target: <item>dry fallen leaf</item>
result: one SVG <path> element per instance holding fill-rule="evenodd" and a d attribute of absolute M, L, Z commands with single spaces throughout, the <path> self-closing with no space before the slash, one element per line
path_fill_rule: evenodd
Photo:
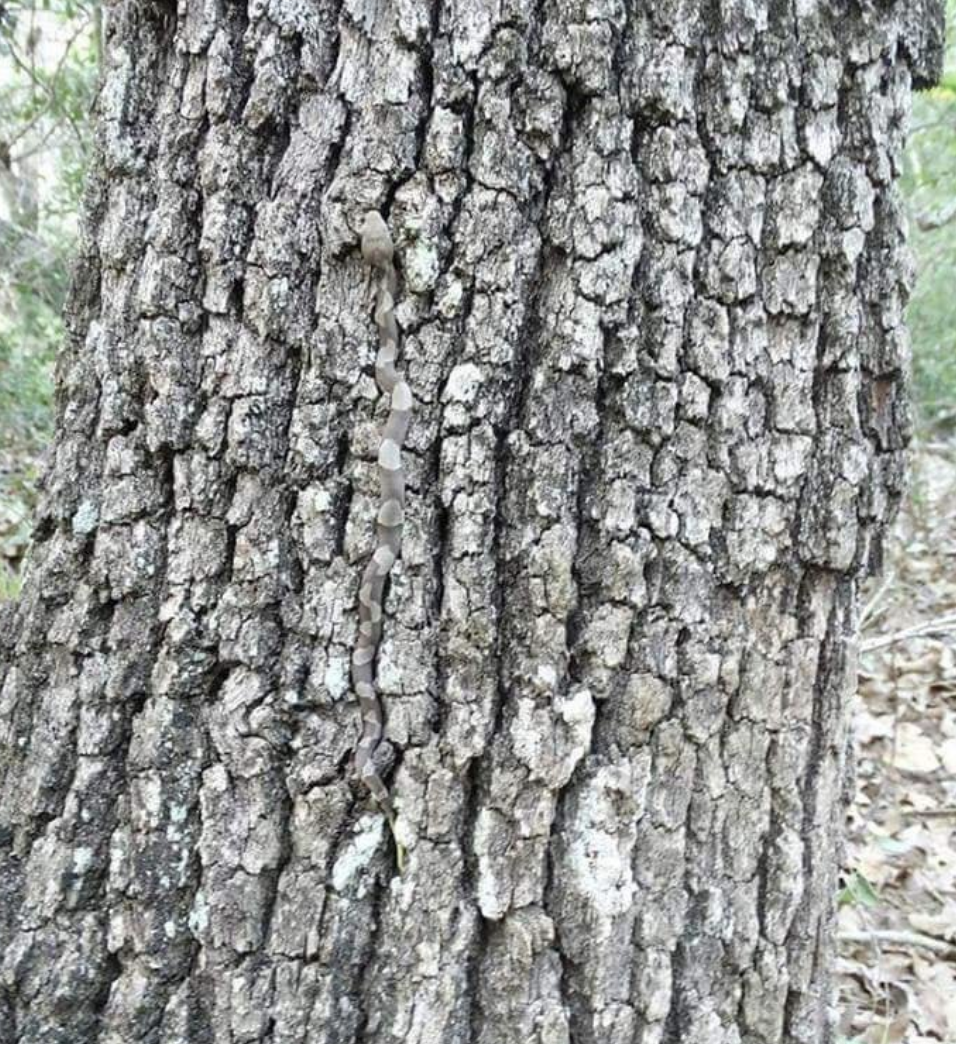
<path fill-rule="evenodd" d="M 956 775 L 956 737 L 944 740 L 940 743 L 938 748 L 939 756 L 943 766 L 948 773 Z"/>
<path fill-rule="evenodd" d="M 956 925 L 951 911 L 938 914 L 910 913 L 907 918 L 913 928 L 935 938 L 946 941 L 956 941 Z"/>
<path fill-rule="evenodd" d="M 869 1026 L 862 1038 L 865 1044 L 901 1044 L 906 1040 L 910 1022 L 908 1015 L 904 1014 L 887 1021 L 876 1022 Z"/>
<path fill-rule="evenodd" d="M 922 1033 L 930 1035 L 931 1039 L 950 1042 L 956 1041 L 956 968 L 942 961 L 918 959 L 914 962 L 914 971 L 918 982 L 919 1012 L 914 1020 Z"/>
<path fill-rule="evenodd" d="M 931 773 L 940 769 L 940 762 L 933 743 L 929 736 L 915 723 L 903 723 L 898 727 L 894 766 L 907 772 L 922 773 Z"/>
<path fill-rule="evenodd" d="M 891 714 L 882 714 L 878 715 L 862 713 L 858 715 L 854 723 L 855 734 L 857 741 L 860 745 L 865 745 L 876 739 L 892 739 L 895 728 L 895 717 Z"/>

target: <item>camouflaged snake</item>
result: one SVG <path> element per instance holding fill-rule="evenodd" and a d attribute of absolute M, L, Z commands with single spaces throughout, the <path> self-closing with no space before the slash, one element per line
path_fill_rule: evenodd
<path fill-rule="evenodd" d="M 360 231 L 362 255 L 376 276 L 374 319 L 379 335 L 379 347 L 375 363 L 375 378 L 381 393 L 390 397 L 390 408 L 379 445 L 378 464 L 380 499 L 376 519 L 376 547 L 362 575 L 359 593 L 359 629 L 352 656 L 352 681 L 361 712 L 362 730 L 355 752 L 354 762 L 356 771 L 385 814 L 394 833 L 395 815 L 389 792 L 374 763 L 374 756 L 383 736 L 383 710 L 375 682 L 375 661 L 383 631 L 383 597 L 386 580 L 400 554 L 405 510 L 405 484 L 401 450 L 409 427 L 413 402 L 410 386 L 395 366 L 399 347 L 399 333 L 395 316 L 396 272 L 393 262 L 394 246 L 384 219 L 377 211 L 370 211 L 365 217 Z M 398 851 L 401 865 L 403 850 L 399 844 Z"/>

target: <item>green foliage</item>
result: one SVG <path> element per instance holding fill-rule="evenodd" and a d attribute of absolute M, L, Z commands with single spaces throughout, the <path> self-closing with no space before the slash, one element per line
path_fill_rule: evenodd
<path fill-rule="evenodd" d="M 88 157 L 89 141 L 89 116 L 95 95 L 97 63 L 96 2 L 79 3 L 74 0 L 15 0 L 6 4 L 0 26 L 0 63 L 5 74 L 0 80 L 0 149 L 12 169 L 34 158 L 53 158 L 57 175 L 46 185 L 42 203 L 44 220 L 64 215 L 71 224 L 76 213 Z"/>
<path fill-rule="evenodd" d="M 956 32 L 956 0 L 948 0 L 949 42 L 944 73 L 940 85 L 915 97 L 910 140 L 904 171 L 903 187 L 910 213 L 911 244 L 917 263 L 918 275 L 908 312 L 913 344 L 913 370 L 916 404 L 921 425 L 927 431 L 956 428 L 956 231 Z"/>
<path fill-rule="evenodd" d="M 14 596 L 18 587 L 17 566 L 27 544 L 40 457 L 51 435 L 53 362 L 63 331 L 61 316 L 75 241 L 76 218 L 90 147 L 89 117 L 96 89 L 98 56 L 97 8 L 94 0 L 0 0 L 0 599 Z"/>
<path fill-rule="evenodd" d="M 0 602 L 16 598 L 19 593 L 21 582 L 19 573 L 9 566 L 0 558 Z"/>
<path fill-rule="evenodd" d="M 879 905 L 879 897 L 872 885 L 860 871 L 854 870 L 847 880 L 843 888 L 838 892 L 837 901 L 840 906 L 852 905 L 871 908 Z"/>

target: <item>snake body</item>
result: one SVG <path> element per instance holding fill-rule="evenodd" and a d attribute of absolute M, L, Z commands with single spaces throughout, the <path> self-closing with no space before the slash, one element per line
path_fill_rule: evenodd
<path fill-rule="evenodd" d="M 390 410 L 383 430 L 378 453 L 380 498 L 376 521 L 376 546 L 363 572 L 359 592 L 359 629 L 352 656 L 352 679 L 362 718 L 362 732 L 355 751 L 355 770 L 382 809 L 394 831 L 395 814 L 388 789 L 375 767 L 374 756 L 383 736 L 383 712 L 375 681 L 374 665 L 383 630 L 383 597 L 386 580 L 400 554 L 405 507 L 405 485 L 401 451 L 409 426 L 413 401 L 409 385 L 395 365 L 399 348 L 399 334 L 395 316 L 396 272 L 393 262 L 394 246 L 387 226 L 378 211 L 367 213 L 361 228 L 361 252 L 376 277 L 374 320 L 379 334 L 379 347 L 375 364 L 375 376 L 380 392 L 390 397 Z"/>

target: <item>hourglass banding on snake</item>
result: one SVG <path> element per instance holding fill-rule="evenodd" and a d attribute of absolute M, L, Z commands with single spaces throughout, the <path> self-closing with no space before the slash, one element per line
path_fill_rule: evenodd
<path fill-rule="evenodd" d="M 393 262 L 394 246 L 387 226 L 378 211 L 366 213 L 361 229 L 361 251 L 376 277 L 374 317 L 379 336 L 379 347 L 375 364 L 375 378 L 381 394 L 389 396 L 390 407 L 378 450 L 380 497 L 376 520 L 376 546 L 362 574 L 359 592 L 359 629 L 352 657 L 352 679 L 362 718 L 362 732 L 355 751 L 355 770 L 394 827 L 395 814 L 390 795 L 374 764 L 374 755 L 382 739 L 384 722 L 382 705 L 375 681 L 375 661 L 383 631 L 383 599 L 386 580 L 400 555 L 405 509 L 405 479 L 401 452 L 409 427 L 413 402 L 411 390 L 402 372 L 396 369 L 399 346 L 398 326 L 395 316 L 396 272 Z"/>

